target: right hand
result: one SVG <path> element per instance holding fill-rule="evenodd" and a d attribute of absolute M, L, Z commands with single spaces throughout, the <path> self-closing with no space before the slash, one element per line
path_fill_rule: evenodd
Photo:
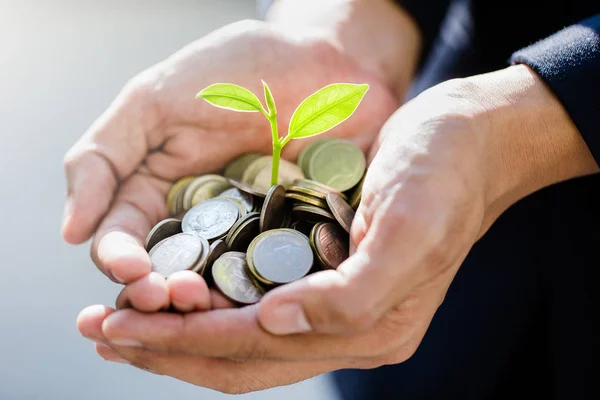
<path fill-rule="evenodd" d="M 352 140 L 364 149 L 369 147 L 385 121 L 398 105 L 391 92 L 377 77 L 363 69 L 331 42 L 308 30 L 286 31 L 263 22 L 245 21 L 232 24 L 214 32 L 183 49 L 168 59 L 145 71 L 130 81 L 112 104 L 65 156 L 68 191 L 62 234 L 67 243 L 79 244 L 93 236 L 92 258 L 100 270 L 114 281 L 126 284 L 143 278 L 148 279 L 152 264 L 142 245 L 143 239 L 154 224 L 168 216 L 164 197 L 174 181 L 184 176 L 216 171 L 237 155 L 251 151 L 270 153 L 271 137 L 266 119 L 260 114 L 236 113 L 215 108 L 195 98 L 196 93 L 212 83 L 225 82 L 240 84 L 258 94 L 262 94 L 261 78 L 266 81 L 274 93 L 280 118 L 280 131 L 285 131 L 293 110 L 307 96 L 325 85 L 336 82 L 370 83 L 371 88 L 361 106 L 351 120 L 335 128 L 327 134 Z M 294 141 L 287 146 L 284 157 L 294 159 L 306 141 Z M 162 285 L 166 282 L 148 281 L 148 285 Z"/>

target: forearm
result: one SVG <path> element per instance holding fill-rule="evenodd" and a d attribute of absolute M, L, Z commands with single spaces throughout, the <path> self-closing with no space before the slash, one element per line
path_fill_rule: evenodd
<path fill-rule="evenodd" d="M 486 179 L 486 202 L 492 218 L 520 199 L 542 188 L 565 180 L 598 172 L 598 167 L 583 138 L 563 106 L 539 76 L 527 66 L 519 65 L 502 70 L 456 81 L 450 95 L 465 101 L 475 125 L 483 135 L 483 151 L 481 158 Z"/>
<path fill-rule="evenodd" d="M 279 0 L 272 6 L 267 16 L 268 21 L 284 24 L 288 27 L 308 26 L 321 30 L 330 41 L 362 67 L 377 76 L 395 91 L 398 97 L 402 98 L 414 75 L 420 51 L 421 41 L 419 30 L 413 20 L 399 6 L 388 0 L 337 0 L 333 1 L 311 0 Z"/>

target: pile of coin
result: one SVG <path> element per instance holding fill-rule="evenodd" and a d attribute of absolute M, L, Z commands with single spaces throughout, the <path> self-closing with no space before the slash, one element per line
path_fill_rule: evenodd
<path fill-rule="evenodd" d="M 337 139 L 320 139 L 306 146 L 299 156 L 297 165 L 281 159 L 278 185 L 270 186 L 272 157 L 253 153 L 246 153 L 231 161 L 224 170 L 222 175 L 212 174 L 182 178 L 173 185 L 166 198 L 171 217 L 160 222 L 148 234 L 145 245 L 151 259 L 153 270 L 166 277 L 178 271 L 189 270 L 197 272 L 228 298 L 240 305 L 256 303 L 271 288 L 298 280 L 310 273 L 325 269 L 336 269 L 349 255 L 349 233 L 355 210 L 360 201 L 366 162 L 363 152 L 351 142 Z"/>

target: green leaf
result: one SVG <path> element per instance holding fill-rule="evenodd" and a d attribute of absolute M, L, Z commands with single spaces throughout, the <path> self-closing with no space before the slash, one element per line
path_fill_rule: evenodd
<path fill-rule="evenodd" d="M 317 135 L 331 129 L 351 116 L 355 111 L 369 88 L 369 84 L 354 84 L 340 83 L 326 86 L 308 97 L 297 108 L 291 118 L 289 130 L 289 136 L 294 139 Z"/>
<path fill-rule="evenodd" d="M 218 83 L 209 86 L 201 91 L 196 96 L 197 99 L 201 98 L 217 107 L 242 112 L 257 112 L 262 111 L 262 106 L 258 98 L 250 90 L 234 84 Z"/>
<path fill-rule="evenodd" d="M 269 115 L 272 116 L 276 114 L 277 112 L 275 105 L 275 102 L 272 94 L 268 86 L 265 81 L 262 81 L 264 89 L 264 93 L 266 101 L 266 103 L 268 107 Z"/>

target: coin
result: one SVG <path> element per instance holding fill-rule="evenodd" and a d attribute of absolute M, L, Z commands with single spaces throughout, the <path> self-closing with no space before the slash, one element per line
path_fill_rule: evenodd
<path fill-rule="evenodd" d="M 355 210 L 357 209 L 361 201 L 362 195 L 362 190 L 364 182 L 364 175 L 363 177 L 359 183 L 354 189 L 349 202 L 349 205 Z"/>
<path fill-rule="evenodd" d="M 366 165 L 366 160 L 362 151 L 355 145 L 349 141 L 341 140 L 333 140 L 327 142 L 315 150 L 308 161 L 308 174 L 311 179 L 343 192 L 350 189 L 358 184 L 364 174 Z"/>
<path fill-rule="evenodd" d="M 217 259 L 227 251 L 227 247 L 225 241 L 220 239 L 217 239 L 210 245 L 209 250 L 209 254 L 203 271 L 199 272 L 205 279 L 206 283 L 210 285 L 212 282 L 212 274 L 209 272 L 212 271 L 212 266 Z"/>
<path fill-rule="evenodd" d="M 260 216 L 260 231 L 263 232 L 267 230 L 281 228 L 285 218 L 285 197 L 286 189 L 281 185 L 273 185 L 267 193 Z"/>
<path fill-rule="evenodd" d="M 303 221 L 312 222 L 316 223 L 322 221 L 335 221 L 334 215 L 327 211 L 321 208 L 310 205 L 297 205 L 292 208 L 292 213 L 296 220 Z"/>
<path fill-rule="evenodd" d="M 308 179 L 299 179 L 293 182 L 293 187 L 299 187 L 307 189 L 316 192 L 321 193 L 323 197 L 328 193 L 335 193 L 341 196 L 345 200 L 347 200 L 347 196 L 343 193 L 335 189 L 321 183 Z"/>
<path fill-rule="evenodd" d="M 238 189 L 242 191 L 243 192 L 250 194 L 259 198 L 263 198 L 266 196 L 266 192 L 262 192 L 255 189 L 241 182 L 235 181 L 230 179 L 229 182 Z"/>
<path fill-rule="evenodd" d="M 311 231 L 315 224 L 306 220 L 297 220 L 291 224 L 291 229 L 293 229 L 300 232 L 308 237 L 310 235 Z"/>
<path fill-rule="evenodd" d="M 196 263 L 201 255 L 203 247 L 201 239 L 193 234 L 185 233 L 180 233 L 163 240 L 154 246 L 149 254 L 152 264 L 152 271 L 157 272 L 166 278 L 176 272 L 191 269 Z"/>
<path fill-rule="evenodd" d="M 220 193 L 218 197 L 233 198 L 238 200 L 242 202 L 246 208 L 246 211 L 249 212 L 253 210 L 254 205 L 253 196 L 250 194 L 242 191 L 235 187 L 226 190 Z"/>
<path fill-rule="evenodd" d="M 301 168 L 305 176 L 308 176 L 308 169 L 307 160 L 309 160 L 311 155 L 314 151 L 316 149 L 320 146 L 329 141 L 334 140 L 331 138 L 320 138 L 322 139 L 317 139 L 313 141 L 304 147 L 300 153 L 297 161 L 297 165 Z"/>
<path fill-rule="evenodd" d="M 208 258 L 210 255 L 210 246 L 209 241 L 202 237 L 200 237 L 202 244 L 202 251 L 200 256 L 196 263 L 190 270 L 194 271 L 201 275 L 203 275 L 207 262 Z"/>
<path fill-rule="evenodd" d="M 335 269 L 345 260 L 349 257 L 349 238 L 346 232 L 342 231 L 336 224 L 328 222 L 323 222 L 315 225 L 311 233 L 311 245 L 322 266 L 327 269 Z"/>
<path fill-rule="evenodd" d="M 205 200 L 216 197 L 225 190 L 231 187 L 228 181 L 223 177 L 216 175 L 205 175 L 204 178 L 210 176 L 210 179 L 206 179 L 203 183 L 197 186 L 192 190 L 189 189 L 194 185 L 195 181 L 190 184 L 184 195 L 183 203 L 184 209 L 188 209 L 197 204 Z M 191 196 L 187 194 L 191 191 Z"/>
<path fill-rule="evenodd" d="M 227 236 L 226 243 L 228 248 L 234 251 L 245 252 L 251 242 L 260 232 L 260 214 L 256 212 L 253 212 L 248 214 L 243 218 L 232 228 Z"/>
<path fill-rule="evenodd" d="M 254 285 L 248 275 L 246 261 L 244 258 L 229 255 L 229 253 L 225 253 L 215 261 L 212 267 L 212 275 L 214 284 L 224 296 L 237 303 L 244 304 L 253 304 L 259 301 L 263 294 L 262 289 Z"/>
<path fill-rule="evenodd" d="M 229 199 L 221 198 L 216 197 L 200 203 L 189 210 L 184 217 L 182 221 L 182 228 L 183 232 L 191 233 L 205 238 L 209 241 L 220 238 L 227 234 L 230 229 L 239 217 L 239 210 L 237 205 Z"/>
<path fill-rule="evenodd" d="M 272 160 L 272 156 L 261 156 L 248 165 L 244 172 L 240 181 L 242 183 L 249 186 L 253 186 L 256 177 L 260 171 L 267 167 L 271 168 L 270 167 Z"/>
<path fill-rule="evenodd" d="M 342 199 L 338 194 L 330 193 L 326 195 L 326 200 L 330 210 L 334 217 L 344 230 L 349 233 L 351 228 L 352 222 L 355 216 L 355 212 L 354 211 L 347 202 Z"/>
<path fill-rule="evenodd" d="M 327 210 L 328 207 L 326 202 L 318 198 L 311 196 L 293 192 L 288 191 L 285 195 L 285 198 L 293 199 L 300 203 L 307 205 L 311 205 L 313 206 L 322 208 Z"/>
<path fill-rule="evenodd" d="M 278 183 L 287 188 L 292 185 L 295 180 L 304 178 L 304 175 L 299 167 L 295 164 L 281 158 L 279 166 Z M 252 185 L 256 189 L 260 191 L 268 191 L 271 187 L 272 163 L 269 163 L 266 167 L 261 170 L 256 176 Z"/>
<path fill-rule="evenodd" d="M 245 216 L 247 214 L 247 210 L 245 205 L 239 200 L 235 198 L 222 197 L 222 198 L 227 199 L 233 202 L 237 206 L 241 217 Z"/>
<path fill-rule="evenodd" d="M 192 198 L 198 189 L 208 182 L 212 181 L 214 179 L 222 179 L 226 182 L 225 178 L 223 178 L 217 175 L 209 174 L 196 177 L 190 182 L 186 186 L 185 190 L 182 191 L 184 197 L 181 198 L 183 210 L 189 210 L 192 206 Z"/>
<path fill-rule="evenodd" d="M 183 190 L 187 187 L 187 185 L 196 178 L 192 176 L 188 176 L 180 179 L 176 182 L 174 184 L 170 189 L 167 195 L 166 201 L 168 210 L 171 215 L 175 215 L 179 212 L 176 207 L 177 196 L 181 194 Z"/>
<path fill-rule="evenodd" d="M 173 218 L 170 218 L 163 220 L 156 224 L 146 237 L 145 244 L 146 251 L 150 251 L 156 244 L 165 239 L 174 235 L 182 232 L 181 225 L 181 220 Z"/>
<path fill-rule="evenodd" d="M 248 265 L 251 272 L 258 281 L 268 285 L 275 285 L 287 283 L 300 279 L 308 273 L 313 264 L 313 253 L 307 237 L 300 232 L 290 229 L 276 229 L 264 232 L 255 238 L 249 247 L 247 255 Z"/>
<path fill-rule="evenodd" d="M 224 177 L 235 180 L 240 181 L 242 178 L 243 174 L 246 169 L 250 164 L 262 155 L 258 153 L 250 152 L 241 155 L 229 162 L 224 172 Z"/>

